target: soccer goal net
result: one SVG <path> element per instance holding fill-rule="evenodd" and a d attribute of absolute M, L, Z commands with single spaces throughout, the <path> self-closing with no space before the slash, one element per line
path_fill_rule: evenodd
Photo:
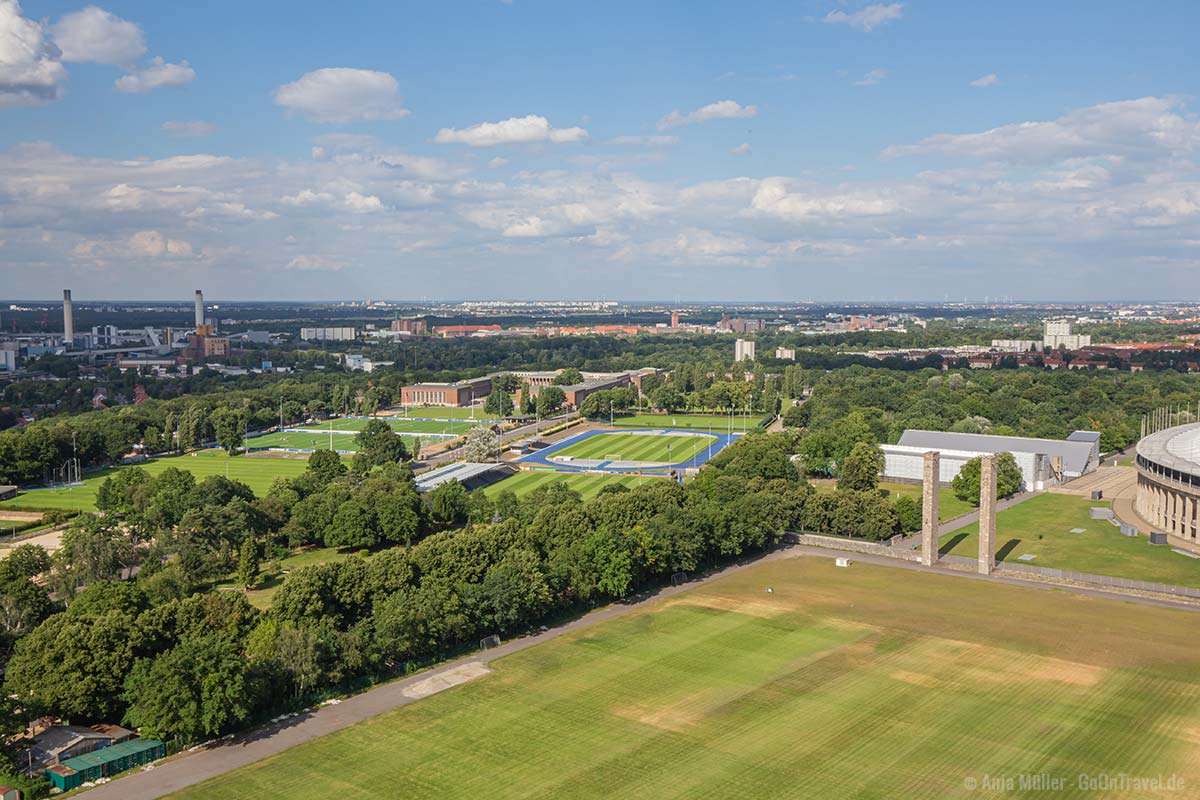
<path fill-rule="evenodd" d="M 622 460 L 622 454 L 607 454 L 604 456 L 604 460 L 609 461 L 618 461 Z"/>
<path fill-rule="evenodd" d="M 484 650 L 498 647 L 501 643 L 500 637 L 497 635 L 491 635 L 480 640 L 480 649 Z"/>

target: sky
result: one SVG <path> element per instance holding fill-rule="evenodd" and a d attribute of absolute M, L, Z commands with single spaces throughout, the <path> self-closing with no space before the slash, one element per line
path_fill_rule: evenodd
<path fill-rule="evenodd" d="M 847 2 L 841 0 L 774 2 L 495 0 L 308 2 L 0 2 L 0 298 L 51 299 L 70 286 L 76 299 L 187 299 L 196 287 L 215 300 L 470 299 L 762 300 L 1200 300 L 1200 48 L 1200 2 Z"/>

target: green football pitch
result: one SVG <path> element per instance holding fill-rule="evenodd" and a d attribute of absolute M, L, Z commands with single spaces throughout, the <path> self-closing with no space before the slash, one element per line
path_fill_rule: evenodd
<path fill-rule="evenodd" d="M 745 414 L 725 415 L 687 414 L 640 414 L 626 417 L 614 417 L 613 427 L 627 427 L 655 429 L 665 428 L 706 431 L 718 434 L 736 433 L 755 430 L 763 418 L 761 415 L 746 416 Z"/>
<path fill-rule="evenodd" d="M 559 472 L 547 470 L 536 470 L 519 472 L 489 487 L 485 490 L 490 496 L 501 490 L 510 490 L 520 498 L 540 487 L 544 487 L 559 482 L 564 482 L 572 489 L 578 492 L 585 500 L 595 496 L 606 486 L 616 484 L 632 488 L 647 481 L 666 480 L 666 478 L 647 477 L 632 475 L 611 475 Z"/>
<path fill-rule="evenodd" d="M 996 548 L 998 561 L 1017 564 L 1027 563 L 1037 566 L 1175 585 L 1200 586 L 1200 560 L 1173 551 L 1170 546 L 1151 546 L 1146 536 L 1126 537 L 1107 520 L 1090 518 L 1089 509 L 1094 506 L 1109 508 L 1110 502 L 1045 492 L 997 514 Z M 939 553 L 974 558 L 978 556 L 978 523 L 973 523 L 961 530 L 941 536 Z M 1021 555 L 1032 555 L 1033 559 L 1019 560 Z"/>
<path fill-rule="evenodd" d="M 441 419 L 409 419 L 388 417 L 379 419 L 389 424 L 392 429 L 398 433 L 436 433 L 462 435 L 475 424 L 484 424 L 482 420 L 473 421 L 469 418 Z M 331 428 L 335 431 L 361 431 L 369 420 L 358 418 L 339 418 L 320 423 L 292 427 L 299 429 L 316 431 L 327 431 Z"/>
<path fill-rule="evenodd" d="M 1191 791 L 1200 781 L 1200 645 L 1195 638 L 1196 613 L 865 564 L 839 570 L 830 560 L 804 557 L 772 561 L 492 662 L 493 673 L 307 743 L 174 795 L 182 800 L 263 800 L 298 797 L 502 800 L 509 798 L 966 798 L 1010 796 L 1187 796 L 1186 792 L 1097 792 L 1076 789 L 1078 782 L 1175 776 Z M 985 781 L 1022 776 L 1067 781 L 1058 793 L 988 791 Z"/>
<path fill-rule="evenodd" d="M 307 460 L 240 455 L 231 458 L 220 450 L 204 450 L 196 453 L 152 459 L 138 466 L 151 475 L 157 475 L 169 467 L 175 467 L 192 472 L 198 480 L 211 475 L 220 475 L 244 482 L 258 495 L 265 494 L 276 477 L 295 477 L 307 468 Z M 40 510 L 71 510 L 94 511 L 97 491 L 105 478 L 126 467 L 120 467 L 86 474 L 83 485 L 51 489 L 42 489 L 21 493 L 15 498 L 0 504 L 0 508 L 7 507 L 34 508 Z"/>
<path fill-rule="evenodd" d="M 717 442 L 716 438 L 708 435 L 651 435 L 623 432 L 619 433 L 604 433 L 592 436 L 554 453 L 550 457 L 568 456 L 579 459 L 596 459 L 651 462 L 675 464 L 688 460 Z"/>

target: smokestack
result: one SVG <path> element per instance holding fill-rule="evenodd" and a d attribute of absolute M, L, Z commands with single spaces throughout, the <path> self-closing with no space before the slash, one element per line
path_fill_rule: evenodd
<path fill-rule="evenodd" d="M 65 346 L 69 348 L 73 346 L 74 335 L 73 314 L 71 291 L 70 289 L 64 289 L 63 294 L 64 341 Z"/>
<path fill-rule="evenodd" d="M 205 314 L 203 294 L 198 288 L 195 292 L 195 326 L 198 328 L 205 324 Z"/>

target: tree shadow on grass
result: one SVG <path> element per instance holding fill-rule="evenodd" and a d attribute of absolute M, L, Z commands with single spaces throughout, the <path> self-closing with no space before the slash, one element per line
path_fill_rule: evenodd
<path fill-rule="evenodd" d="M 1022 540 L 1018 538 L 1008 540 L 997 552 L 996 557 L 997 562 L 1005 561 L 1015 548 L 1020 544 Z"/>
<path fill-rule="evenodd" d="M 966 533 L 959 533 L 940 545 L 938 551 L 939 555 L 947 555 L 960 543 L 969 535 Z"/>

